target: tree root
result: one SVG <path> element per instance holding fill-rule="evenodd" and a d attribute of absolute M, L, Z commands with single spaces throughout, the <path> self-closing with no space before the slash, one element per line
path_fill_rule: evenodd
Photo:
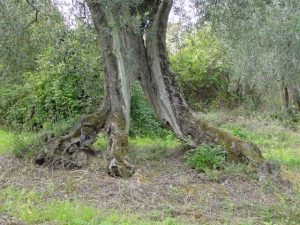
<path fill-rule="evenodd" d="M 105 125 L 108 112 L 104 110 L 93 114 L 88 115 L 81 119 L 79 123 L 74 126 L 67 135 L 57 138 L 53 138 L 48 141 L 43 151 L 36 157 L 35 162 L 40 165 L 50 166 L 54 168 L 60 168 L 69 169 L 80 168 L 87 164 L 88 160 L 88 156 L 94 155 L 97 153 L 91 148 L 91 144 L 95 141 L 98 131 L 102 129 Z"/>

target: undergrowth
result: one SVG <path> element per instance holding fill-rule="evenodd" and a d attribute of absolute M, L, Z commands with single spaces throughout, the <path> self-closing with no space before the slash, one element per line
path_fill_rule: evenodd
<path fill-rule="evenodd" d="M 188 164 L 199 172 L 204 172 L 208 170 L 209 169 L 220 169 L 224 167 L 226 160 L 226 152 L 218 146 L 214 145 L 203 144 L 192 150 L 187 153 L 185 157 Z"/>
<path fill-rule="evenodd" d="M 241 115 L 240 112 L 217 112 L 213 113 L 198 115 L 203 119 L 225 130 L 242 139 L 251 141 L 258 145 L 261 149 L 264 157 L 269 160 L 277 162 L 287 166 L 293 169 L 300 170 L 300 135 L 299 130 L 286 127 L 280 122 L 261 115 Z"/>

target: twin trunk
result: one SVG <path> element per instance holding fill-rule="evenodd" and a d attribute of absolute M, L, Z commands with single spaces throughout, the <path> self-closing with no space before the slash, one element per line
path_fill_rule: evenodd
<path fill-rule="evenodd" d="M 89 6 L 100 41 L 105 69 L 105 100 L 99 111 L 84 118 L 68 135 L 52 141 L 47 145 L 46 153 L 43 157 L 43 162 L 51 160 L 54 155 L 69 153 L 75 160 L 79 152 L 83 152 L 94 140 L 98 132 L 105 128 L 109 138 L 107 156 L 109 173 L 114 176 L 129 177 L 135 171 L 127 156 L 128 148 L 128 135 L 130 120 L 130 105 L 132 85 L 135 80 L 139 81 L 157 116 L 164 125 L 175 132 L 177 136 L 195 146 L 204 143 L 212 143 L 220 145 L 228 152 L 228 159 L 239 162 L 248 162 L 256 164 L 263 164 L 263 158 L 257 146 L 251 143 L 238 139 L 219 129 L 210 126 L 206 123 L 197 119 L 192 113 L 184 99 L 181 95 L 173 74 L 170 69 L 166 51 L 165 39 L 168 17 L 173 1 L 163 0 L 153 2 L 155 11 L 143 33 L 136 31 L 135 27 L 127 24 L 121 26 L 119 23 L 121 15 L 117 8 L 112 8 L 107 12 L 101 11 L 101 3 L 90 1 Z"/>

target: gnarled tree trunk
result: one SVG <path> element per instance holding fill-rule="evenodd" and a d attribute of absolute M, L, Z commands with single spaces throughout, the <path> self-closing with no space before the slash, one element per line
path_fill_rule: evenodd
<path fill-rule="evenodd" d="M 258 147 L 251 143 L 239 139 L 219 129 L 212 127 L 205 122 L 199 120 L 194 116 L 180 92 L 174 76 L 170 69 L 165 45 L 167 22 L 173 0 L 145 0 L 136 7 L 129 4 L 127 8 L 118 1 L 99 1 L 89 0 L 88 3 L 101 45 L 101 50 L 105 67 L 105 100 L 101 109 L 96 113 L 86 117 L 80 123 L 76 125 L 68 135 L 51 141 L 47 145 L 45 153 L 39 160 L 43 162 L 51 161 L 57 156 L 69 154 L 68 158 L 74 158 L 83 153 L 94 140 L 97 133 L 104 129 L 109 139 L 107 156 L 109 173 L 113 176 L 129 177 L 135 170 L 130 163 L 128 157 L 128 133 L 130 121 L 130 103 L 132 84 L 135 79 L 139 81 L 145 93 L 149 99 L 157 116 L 164 125 L 175 132 L 179 137 L 196 146 L 202 143 L 212 143 L 221 145 L 228 153 L 230 159 L 237 162 L 248 162 L 257 165 L 263 164 L 264 160 Z"/>

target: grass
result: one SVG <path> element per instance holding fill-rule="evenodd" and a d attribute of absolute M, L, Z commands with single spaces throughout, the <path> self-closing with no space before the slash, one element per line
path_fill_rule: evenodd
<path fill-rule="evenodd" d="M 20 157 L 26 155 L 31 156 L 42 147 L 43 142 L 42 141 L 41 135 L 42 134 L 25 132 L 21 133 L 16 133 L 10 132 L 3 130 L 0 129 L 0 155 L 7 154 L 12 154 L 18 157 Z"/>
<path fill-rule="evenodd" d="M 130 147 L 137 148 L 151 147 L 162 148 L 167 148 L 169 149 L 178 147 L 181 143 L 174 135 L 170 134 L 163 138 L 161 137 L 152 137 L 148 136 L 140 137 L 130 137 L 129 139 L 129 143 Z M 107 138 L 103 135 L 99 135 L 95 144 L 94 143 L 94 147 L 98 148 L 101 151 L 105 151 L 107 146 Z"/>
<path fill-rule="evenodd" d="M 12 152 L 14 148 L 13 142 L 14 140 L 14 135 L 12 133 L 4 131 L 5 130 L 0 130 L 0 154 L 6 154 L 4 153 Z"/>
<path fill-rule="evenodd" d="M 224 167 L 226 156 L 226 152 L 219 147 L 220 146 L 203 144 L 199 146 L 191 151 L 189 151 L 185 157 L 188 164 L 189 165 L 193 168 L 200 172 L 204 172 L 207 170 L 215 169 L 220 169 Z"/>
<path fill-rule="evenodd" d="M 163 157 L 167 155 L 168 153 L 182 145 L 179 139 L 176 138 L 172 133 L 163 138 L 161 137 L 152 137 L 148 136 L 144 137 L 129 137 L 129 149 L 130 147 L 129 155 L 133 161 L 137 164 L 141 163 L 146 160 L 158 160 Z M 105 152 L 107 148 L 107 138 L 103 135 L 99 135 L 99 136 L 94 144 L 94 148 L 95 148 L 102 152 Z"/>
<path fill-rule="evenodd" d="M 200 117 L 205 120 L 227 131 L 240 138 L 251 141 L 257 144 L 262 150 L 264 157 L 272 161 L 278 162 L 289 167 L 290 168 L 300 170 L 300 131 L 294 130 L 284 126 L 280 123 L 276 121 L 263 118 L 256 116 L 252 117 L 246 116 L 236 115 L 230 112 L 225 114 L 224 112 L 217 112 L 215 113 L 205 114 L 201 114 Z"/>
<path fill-rule="evenodd" d="M 134 178 L 124 181 L 114 180 L 109 181 L 120 187 L 123 194 L 134 193 L 141 188 L 145 188 L 143 193 L 157 188 L 162 198 L 161 202 L 149 202 L 154 206 L 155 210 L 159 209 L 158 205 L 180 208 L 184 214 L 185 209 L 203 213 L 203 224 L 245 224 L 300 224 L 300 211 L 298 206 L 300 201 L 300 186 L 299 182 L 300 160 L 300 132 L 288 128 L 273 120 L 268 120 L 264 118 L 235 115 L 231 113 L 226 114 L 220 112 L 201 115 L 202 118 L 242 139 L 253 141 L 261 147 L 264 155 L 267 159 L 281 163 L 283 177 L 293 184 L 293 188 L 285 183 L 276 183 L 267 181 L 259 181 L 257 173 L 245 165 L 226 165 L 222 170 L 214 169 L 206 170 L 204 174 L 199 174 L 205 181 L 190 182 L 191 177 L 185 169 L 172 168 L 172 163 L 168 164 L 169 158 L 163 156 L 172 155 L 172 149 L 178 148 L 182 143 L 171 134 L 163 138 L 159 137 L 138 137 L 130 138 L 130 156 L 135 164 L 143 165 L 154 159 L 147 167 L 147 174 L 142 169 L 139 176 L 148 180 L 144 184 L 138 176 L 140 183 L 135 183 Z M 109 209 L 99 209 L 96 205 L 92 205 L 75 196 L 67 200 L 61 200 L 60 196 L 39 193 L 33 190 L 11 187 L 0 190 L 0 211 L 19 219 L 29 224 L 39 224 L 48 223 L 62 225 L 68 224 L 73 225 L 111 225 L 115 224 L 126 225 L 132 224 L 143 225 L 176 225 L 181 223 L 169 217 L 169 213 L 153 217 L 154 211 L 142 212 L 147 217 L 143 218 L 139 214 L 128 211 L 116 211 Z M 12 153 L 16 154 L 26 146 L 38 139 L 38 135 L 28 133 L 16 134 L 0 130 L 0 154 Z M 107 139 L 100 136 L 94 146 L 101 151 L 106 151 Z M 70 176 L 70 182 L 76 182 L 75 177 Z M 155 160 L 164 159 L 167 162 L 162 163 Z M 177 197 L 183 199 L 180 203 L 176 202 Z M 164 182 L 171 183 L 163 189 Z M 77 186 L 71 191 L 77 194 Z M 163 168 L 153 168 L 158 164 Z M 61 185 L 53 189 L 62 189 Z M 127 204 L 125 210 L 131 207 Z M 182 221 L 180 217 L 175 217 Z"/>
<path fill-rule="evenodd" d="M 29 224 L 42 224 L 48 222 L 53 222 L 50 224 L 65 225 L 128 225 L 132 224 L 149 225 L 179 225 L 179 223 L 172 219 L 166 218 L 161 221 L 156 221 L 144 219 L 137 215 L 129 213 L 120 213 L 112 211 L 110 212 L 102 213 L 96 208 L 81 202 L 56 200 L 48 200 L 43 196 L 34 191 L 30 191 L 23 189 L 17 189 L 10 187 L 0 191 L 0 212 L 4 212 Z"/>

